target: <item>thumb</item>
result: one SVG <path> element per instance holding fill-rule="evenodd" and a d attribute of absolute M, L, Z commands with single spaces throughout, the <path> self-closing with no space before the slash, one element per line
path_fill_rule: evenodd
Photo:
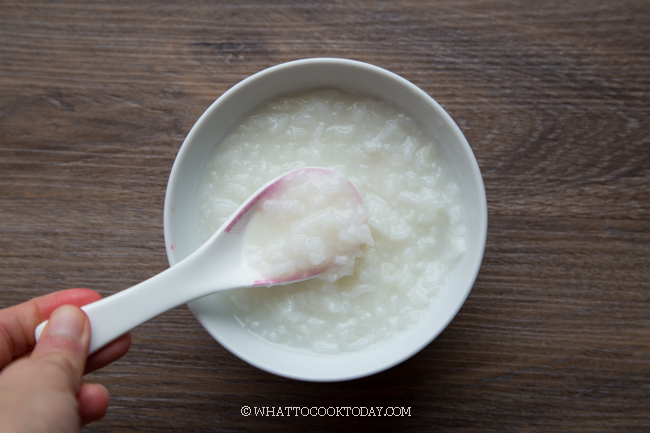
<path fill-rule="evenodd" d="M 31 355 L 31 360 L 46 359 L 55 362 L 69 372 L 69 377 L 78 387 L 85 368 L 90 338 L 90 325 L 84 312 L 75 306 L 69 305 L 64 305 L 55 310 L 50 317 L 48 323 Z"/>

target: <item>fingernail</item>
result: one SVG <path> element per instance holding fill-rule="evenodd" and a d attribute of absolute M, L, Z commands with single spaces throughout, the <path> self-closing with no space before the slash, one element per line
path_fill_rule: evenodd
<path fill-rule="evenodd" d="M 74 307 L 66 305 L 59 308 L 53 312 L 49 319 L 48 326 L 48 331 L 51 336 L 66 338 L 73 340 L 77 340 L 81 338 L 84 328 L 84 321 L 80 311 Z"/>

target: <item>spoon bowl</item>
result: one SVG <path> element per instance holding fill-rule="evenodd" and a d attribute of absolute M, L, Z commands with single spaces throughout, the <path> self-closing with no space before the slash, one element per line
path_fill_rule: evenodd
<path fill-rule="evenodd" d="M 298 172 L 306 172 L 316 178 L 331 171 L 319 168 L 303 168 L 286 173 L 266 183 L 248 198 L 216 232 L 200 247 L 192 254 L 172 267 L 145 281 L 109 297 L 82 307 L 89 319 L 92 331 L 89 352 L 91 354 L 130 330 L 166 311 L 199 298 L 221 291 L 245 287 L 283 285 L 311 278 L 329 269 L 327 268 L 316 268 L 311 271 L 286 274 L 279 278 L 267 278 L 248 264 L 244 252 L 246 228 L 257 210 L 262 199 L 273 194 L 283 187 L 285 179 L 293 179 Z M 36 328 L 35 334 L 37 341 L 47 322 L 46 320 Z M 350 184 L 359 203 L 363 204 L 361 197 L 352 184 Z"/>

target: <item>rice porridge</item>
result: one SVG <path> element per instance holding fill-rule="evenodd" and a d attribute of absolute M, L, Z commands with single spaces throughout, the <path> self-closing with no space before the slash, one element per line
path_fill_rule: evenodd
<path fill-rule="evenodd" d="M 325 89 L 273 100 L 239 123 L 217 146 L 213 156 L 206 164 L 200 185 L 197 229 L 202 241 L 207 240 L 248 197 L 263 184 L 283 173 L 304 167 L 321 167 L 342 172 L 359 191 L 367 206 L 367 220 L 375 245 L 362 245 L 363 256 L 356 259 L 353 272 L 335 281 L 313 279 L 284 286 L 247 288 L 218 294 L 244 329 L 270 342 L 324 354 L 354 351 L 387 340 L 418 322 L 422 314 L 433 301 L 449 270 L 465 252 L 465 228 L 460 191 L 445 171 L 435 143 L 421 132 L 416 123 L 383 101 L 332 89 Z"/>
<path fill-rule="evenodd" d="M 363 256 L 361 244 L 374 245 L 374 241 L 366 221 L 367 211 L 364 203 L 357 190 L 339 170 L 333 171 L 320 168 L 306 168 L 292 171 L 270 185 L 251 209 L 252 215 L 245 223 L 244 240 L 244 258 L 249 267 L 258 273 L 261 278 L 256 285 L 265 285 L 303 279 L 311 277 L 332 281 L 354 273 L 355 258 Z"/>

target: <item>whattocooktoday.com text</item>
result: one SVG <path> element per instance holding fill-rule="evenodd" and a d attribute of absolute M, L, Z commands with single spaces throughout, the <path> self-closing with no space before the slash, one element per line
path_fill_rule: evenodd
<path fill-rule="evenodd" d="M 411 416 L 411 407 L 393 406 L 286 406 L 243 406 L 241 409 L 241 416 L 270 417 L 374 417 L 394 417 Z"/>

